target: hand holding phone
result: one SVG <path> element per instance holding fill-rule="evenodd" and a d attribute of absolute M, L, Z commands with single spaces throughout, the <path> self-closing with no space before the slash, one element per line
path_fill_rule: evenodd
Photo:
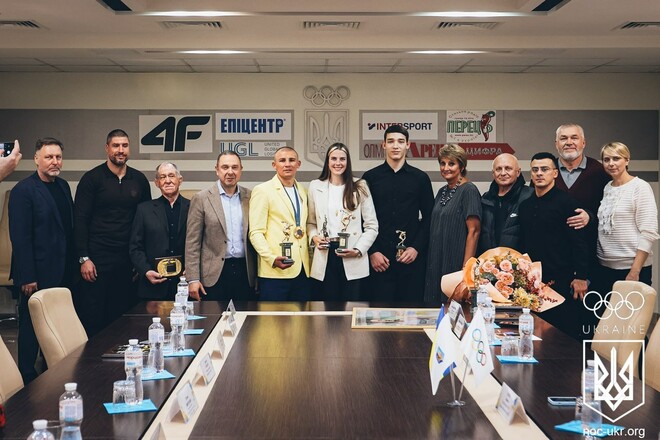
<path fill-rule="evenodd" d="M 575 406 L 576 404 L 576 397 L 566 396 L 549 396 L 547 399 L 550 404 L 554 406 Z"/>
<path fill-rule="evenodd" d="M 15 144 L 15 142 L 0 142 L 0 157 L 6 157 L 10 155 L 14 148 Z"/>

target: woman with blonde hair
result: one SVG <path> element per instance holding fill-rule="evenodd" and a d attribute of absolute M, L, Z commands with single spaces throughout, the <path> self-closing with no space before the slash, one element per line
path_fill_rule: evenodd
<path fill-rule="evenodd" d="M 650 185 L 638 177 L 629 174 L 628 167 L 631 157 L 628 147 L 621 142 L 610 142 L 601 148 L 601 161 L 606 172 L 613 178 L 605 187 L 604 194 L 598 212 L 598 233 L 597 254 L 600 266 L 600 289 L 606 292 L 610 291 L 615 281 L 622 280 L 640 281 L 652 285 L 652 259 L 648 258 L 654 243 L 658 238 L 658 213 L 654 195 Z"/>
<path fill-rule="evenodd" d="M 480 232 L 481 204 L 481 195 L 477 187 L 467 179 L 467 154 L 464 149 L 455 144 L 447 144 L 440 149 L 438 159 L 441 173 L 447 184 L 440 188 L 436 196 L 430 224 L 430 231 L 424 301 L 428 302 L 442 299 L 441 295 L 440 282 L 443 275 L 461 270 L 468 259 L 475 256 Z"/>

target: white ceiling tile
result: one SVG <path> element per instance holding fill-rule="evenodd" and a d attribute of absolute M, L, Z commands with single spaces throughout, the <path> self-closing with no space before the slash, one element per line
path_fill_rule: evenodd
<path fill-rule="evenodd" d="M 524 73 L 581 73 L 589 71 L 590 73 L 595 66 L 584 66 L 566 65 L 568 66 L 554 65 L 547 66 L 539 65 L 534 66 L 530 66 Z"/>
<path fill-rule="evenodd" d="M 0 57 L 0 65 L 20 65 L 24 66 L 29 65 L 43 65 L 44 63 L 40 59 L 32 58 L 24 58 Z"/>
<path fill-rule="evenodd" d="M 130 72 L 164 72 L 185 73 L 194 71 L 188 66 L 168 65 L 142 65 L 144 66 L 136 65 L 124 65 L 123 67 Z"/>
<path fill-rule="evenodd" d="M 459 73 L 518 73 L 523 71 L 529 67 L 527 66 L 475 66 L 467 65 L 460 68 Z"/>
<path fill-rule="evenodd" d="M 180 59 L 175 59 L 173 58 L 169 59 L 151 58 L 141 57 L 139 58 L 120 58 L 112 59 L 116 64 L 126 66 L 144 66 L 151 65 L 156 66 L 160 65 L 165 66 L 185 66 L 186 64 Z"/>
<path fill-rule="evenodd" d="M 256 65 L 252 64 L 254 65 L 248 66 L 221 66 L 203 65 L 191 66 L 194 71 L 200 73 L 256 73 L 259 71 Z"/>
<path fill-rule="evenodd" d="M 266 73 L 324 73 L 326 68 L 325 66 L 285 66 L 260 66 L 259 71 Z"/>
<path fill-rule="evenodd" d="M 584 58 L 547 58 L 538 63 L 537 65 L 542 66 L 561 66 L 565 65 L 584 66 L 597 66 L 609 63 L 614 60 L 611 58 Z"/>
<path fill-rule="evenodd" d="M 106 58 L 96 57 L 78 57 L 74 58 L 60 57 L 52 58 L 39 58 L 45 63 L 55 65 L 88 66 L 86 65 L 103 66 L 111 66 L 116 64 Z"/>
<path fill-rule="evenodd" d="M 256 59 L 257 63 L 261 66 L 325 66 L 326 62 L 325 58 L 309 58 L 305 57 L 295 58 L 286 58 L 274 57 L 270 58 L 258 57 Z"/>
<path fill-rule="evenodd" d="M 57 72 L 57 69 L 51 66 L 47 65 L 23 65 L 25 66 L 17 65 L 0 65 L 0 71 L 5 72 Z"/>
<path fill-rule="evenodd" d="M 127 71 L 121 66 L 114 65 L 108 66 L 101 66 L 85 65 L 81 66 L 71 65 L 59 65 L 55 67 L 60 71 L 67 72 L 100 72 L 102 73 L 123 72 Z"/>
<path fill-rule="evenodd" d="M 327 66 L 327 73 L 387 73 L 392 70 L 392 66 L 356 66 L 347 65 L 343 66 Z"/>
<path fill-rule="evenodd" d="M 462 66 L 451 66 L 447 65 L 437 66 L 410 66 L 400 65 L 395 68 L 394 72 L 399 73 L 450 73 L 455 72 Z"/>
<path fill-rule="evenodd" d="M 239 58 L 219 56 L 213 58 L 185 58 L 184 62 L 192 66 L 255 66 L 255 61 L 252 57 Z"/>

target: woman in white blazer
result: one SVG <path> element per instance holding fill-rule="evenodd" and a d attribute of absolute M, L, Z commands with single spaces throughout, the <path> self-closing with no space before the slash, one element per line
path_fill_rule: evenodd
<path fill-rule="evenodd" d="M 341 143 L 335 143 L 329 147 L 320 177 L 310 183 L 308 194 L 308 207 L 309 211 L 307 228 L 314 250 L 313 259 L 310 276 L 315 279 L 321 281 L 318 299 L 332 301 L 359 300 L 360 285 L 359 280 L 369 275 L 369 262 L 368 251 L 378 235 L 378 225 L 375 209 L 367 183 L 363 180 L 353 178 L 350 156 L 347 146 Z M 346 251 L 338 250 L 340 232 L 349 233 Z"/>

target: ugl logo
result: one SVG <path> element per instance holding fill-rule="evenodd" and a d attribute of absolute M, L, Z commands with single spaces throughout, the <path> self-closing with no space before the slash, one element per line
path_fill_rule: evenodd
<path fill-rule="evenodd" d="M 213 131 L 210 123 L 211 115 L 171 115 L 167 116 L 159 115 L 139 115 L 140 153 L 185 152 L 199 153 L 204 152 L 213 152 L 212 135 Z"/>

